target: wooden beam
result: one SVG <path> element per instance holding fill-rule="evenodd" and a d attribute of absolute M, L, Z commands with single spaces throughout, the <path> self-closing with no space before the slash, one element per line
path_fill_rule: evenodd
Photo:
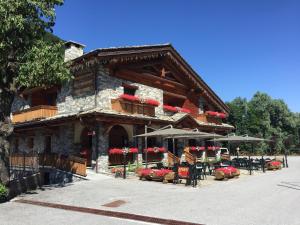
<path fill-rule="evenodd" d="M 171 96 L 177 98 L 184 99 L 184 100 L 188 98 L 184 95 L 176 94 L 171 92 L 165 91 L 162 93 L 165 95 Z"/>
<path fill-rule="evenodd" d="M 136 82 L 150 86 L 162 89 L 167 91 L 179 93 L 184 95 L 187 91 L 188 89 L 183 85 L 177 82 L 168 80 L 165 79 L 154 75 L 145 73 L 141 74 L 134 71 L 122 69 L 115 72 L 115 76 L 122 79 L 127 80 L 134 82 Z"/>

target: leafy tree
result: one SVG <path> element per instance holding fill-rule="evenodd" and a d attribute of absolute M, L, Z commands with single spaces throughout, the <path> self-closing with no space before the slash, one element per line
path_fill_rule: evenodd
<path fill-rule="evenodd" d="M 229 107 L 231 111 L 228 120 L 228 122 L 236 127 L 236 133 L 240 135 L 248 133 L 248 128 L 247 126 L 249 118 L 248 109 L 248 103 L 246 98 L 245 98 L 237 97 L 239 98 L 235 98 L 232 102 L 228 102 L 227 104 Z"/>
<path fill-rule="evenodd" d="M 257 92 L 250 101 L 248 101 L 239 97 L 235 99 L 231 102 L 227 103 L 231 110 L 231 114 L 229 117 L 229 122 L 233 124 L 236 128 L 236 133 L 241 134 L 248 134 L 252 136 L 261 137 L 274 141 L 267 145 L 263 143 L 256 146 L 256 149 L 260 152 L 265 152 L 271 148 L 272 151 L 277 153 L 281 152 L 281 153 L 300 144 L 300 118 L 299 113 L 293 114 L 283 100 L 277 99 L 272 99 L 271 97 L 264 93 Z M 246 149 L 250 150 L 249 147 Z"/>
<path fill-rule="evenodd" d="M 11 124 L 9 119 L 11 106 L 15 95 L 22 89 L 38 86 L 47 87 L 64 82 L 70 79 L 70 74 L 63 61 L 61 50 L 63 43 L 50 40 L 48 32 L 52 32 L 52 28 L 55 23 L 55 7 L 63 5 L 63 0 L 0 0 L 0 89 L 0 170 L 2 183 L 7 181 L 7 154 L 9 146 L 7 140 L 12 131 Z"/>

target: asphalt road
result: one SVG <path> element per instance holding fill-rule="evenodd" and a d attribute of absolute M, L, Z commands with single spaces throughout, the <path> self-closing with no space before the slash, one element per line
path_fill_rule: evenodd
<path fill-rule="evenodd" d="M 265 174 L 257 173 L 251 176 L 247 175 L 227 181 L 211 181 L 194 188 L 182 185 L 164 184 L 157 182 L 140 181 L 136 179 L 117 179 L 101 175 L 93 175 L 92 180 L 77 182 L 66 187 L 54 187 L 24 195 L 20 198 L 53 203 L 130 213 L 155 217 L 215 225 L 255 225 L 300 225 L 300 157 L 289 157 L 289 168 L 278 171 L 269 171 Z M 144 224 L 147 223 L 128 220 L 123 220 L 109 217 L 37 206 L 14 202 L 13 201 L 0 205 L 0 224 L 16 225 L 39 224 Z M 120 199 L 126 203 L 114 208 L 103 207 L 103 205 Z"/>

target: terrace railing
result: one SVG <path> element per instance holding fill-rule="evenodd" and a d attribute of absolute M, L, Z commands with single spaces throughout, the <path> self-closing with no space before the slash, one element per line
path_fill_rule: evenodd
<path fill-rule="evenodd" d="M 42 105 L 38 105 L 40 106 L 36 106 L 13 113 L 13 117 L 12 119 L 13 123 L 20 123 L 29 121 L 38 120 L 54 116 L 57 114 L 57 108 L 56 106 Z"/>
<path fill-rule="evenodd" d="M 121 112 L 129 114 L 139 114 L 154 117 L 155 115 L 155 107 L 151 105 L 136 102 L 128 101 L 127 101 L 123 99 L 112 99 L 111 102 L 112 105 L 112 109 L 118 112 Z"/>
<path fill-rule="evenodd" d="M 37 155 L 27 154 L 12 154 L 10 157 L 10 164 L 11 168 L 21 170 L 33 170 L 33 168 L 36 172 L 39 168 L 45 167 L 49 167 L 58 169 L 75 174 L 82 176 L 86 176 L 86 159 L 70 155 L 71 156 L 61 156 L 57 154 L 41 154 Z"/>

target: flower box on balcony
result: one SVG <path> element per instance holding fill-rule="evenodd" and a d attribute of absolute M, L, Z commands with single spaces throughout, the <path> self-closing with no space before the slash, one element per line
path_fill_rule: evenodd
<path fill-rule="evenodd" d="M 159 102 L 153 99 L 147 99 L 143 102 L 148 105 L 150 105 L 156 107 L 157 107 L 161 104 Z"/>
<path fill-rule="evenodd" d="M 210 111 L 206 111 L 206 115 L 208 116 L 217 117 L 223 119 L 227 117 L 227 114 L 220 112 Z"/>
<path fill-rule="evenodd" d="M 190 146 L 190 151 L 204 151 L 205 149 L 205 147 L 203 146 L 192 146 L 191 148 Z"/>
<path fill-rule="evenodd" d="M 126 155 L 128 153 L 136 153 L 134 154 L 138 153 L 138 148 L 128 148 L 130 149 L 126 148 L 128 149 L 124 148 L 123 149 L 117 148 L 113 148 L 109 150 L 109 154 L 111 155 L 112 154 L 124 154 L 126 151 Z"/>
<path fill-rule="evenodd" d="M 186 108 L 182 108 L 181 107 L 180 112 L 186 113 L 190 114 L 188 113 L 192 113 L 190 112 L 192 111 Z"/>
<path fill-rule="evenodd" d="M 177 107 L 175 107 L 168 105 L 163 105 L 163 109 L 166 111 L 174 112 L 178 112 L 178 111 Z"/>
<path fill-rule="evenodd" d="M 123 94 L 119 96 L 121 99 L 134 102 L 140 102 L 140 100 L 138 96 L 136 96 L 125 94 Z"/>
<path fill-rule="evenodd" d="M 210 146 L 208 147 L 207 148 L 207 149 L 213 151 L 218 150 L 221 148 L 218 146 Z"/>
<path fill-rule="evenodd" d="M 154 117 L 155 115 L 155 106 L 146 104 L 143 104 L 136 101 L 132 101 L 120 98 L 118 99 L 111 99 L 112 109 L 118 112 L 129 114 L 139 114 Z"/>
<path fill-rule="evenodd" d="M 166 149 L 163 147 L 156 147 L 150 148 L 151 147 L 144 149 L 144 152 L 151 153 L 151 152 L 156 153 L 162 153 L 166 152 Z"/>

